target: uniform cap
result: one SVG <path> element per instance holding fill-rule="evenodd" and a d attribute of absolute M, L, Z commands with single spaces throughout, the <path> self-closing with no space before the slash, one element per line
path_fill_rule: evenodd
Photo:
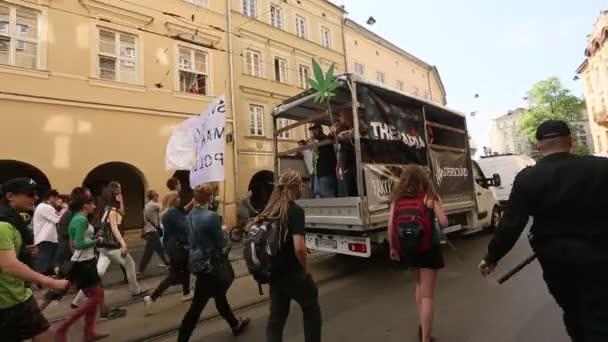
<path fill-rule="evenodd" d="M 536 132 L 536 140 L 539 141 L 552 138 L 559 137 L 566 137 L 571 135 L 571 131 L 568 125 L 565 121 L 559 120 L 547 120 L 539 125 Z"/>
<path fill-rule="evenodd" d="M 33 194 L 37 192 L 39 188 L 38 184 L 34 180 L 30 178 L 24 177 L 18 177 L 20 178 L 15 178 L 7 181 L 0 186 L 0 193 L 4 195 L 8 193 L 21 194 Z"/>

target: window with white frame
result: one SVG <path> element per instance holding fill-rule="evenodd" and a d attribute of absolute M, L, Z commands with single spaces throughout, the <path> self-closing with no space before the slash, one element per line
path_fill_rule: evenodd
<path fill-rule="evenodd" d="M 38 68 L 39 39 L 38 32 L 39 13 L 34 10 L 13 6 L 6 4 L 0 4 L 0 64 L 5 64 L 34 69 Z"/>
<path fill-rule="evenodd" d="M 271 19 L 271 25 L 276 28 L 281 29 L 283 29 L 283 17 L 282 10 L 279 6 L 275 5 L 271 5 L 271 11 L 270 9 Z"/>
<path fill-rule="evenodd" d="M 185 0 L 185 1 L 197 6 L 206 7 L 208 6 L 208 0 Z"/>
<path fill-rule="evenodd" d="M 397 81 L 397 89 L 401 91 L 405 90 L 404 89 L 404 83 L 401 81 Z"/>
<path fill-rule="evenodd" d="M 277 124 L 277 128 L 280 129 L 284 128 L 294 123 L 290 120 L 281 118 L 282 119 L 278 119 Z M 288 131 L 284 131 L 279 134 L 278 133 L 278 138 L 283 139 L 291 139 L 291 130 L 286 130 Z"/>
<path fill-rule="evenodd" d="M 178 53 L 179 86 L 179 91 L 188 93 L 204 95 L 209 95 L 209 55 L 205 52 L 180 46 Z"/>
<path fill-rule="evenodd" d="M 282 83 L 288 83 L 287 74 L 287 62 L 284 58 L 275 57 L 274 60 L 274 67 L 275 81 Z"/>
<path fill-rule="evenodd" d="M 263 120 L 264 114 L 264 107 L 257 105 L 249 105 L 250 117 L 250 129 L 249 133 L 253 136 L 263 136 L 264 134 Z"/>
<path fill-rule="evenodd" d="M 363 76 L 365 75 L 365 66 L 361 64 L 357 63 L 355 63 L 354 67 L 355 73 L 356 73 Z"/>
<path fill-rule="evenodd" d="M 307 38 L 306 20 L 305 18 L 300 16 L 296 16 L 296 33 L 298 37 L 305 39 Z"/>
<path fill-rule="evenodd" d="M 99 27 L 98 30 L 99 39 L 97 64 L 97 75 L 100 79 L 128 83 L 137 83 L 138 65 L 137 36 L 105 28 Z"/>
<path fill-rule="evenodd" d="M 377 72 L 377 81 L 384 84 L 385 82 L 385 74 L 382 72 Z"/>
<path fill-rule="evenodd" d="M 308 81 L 310 77 L 311 72 L 309 67 L 304 65 L 300 65 L 299 68 L 299 84 L 300 88 L 308 89 L 309 85 Z"/>
<path fill-rule="evenodd" d="M 256 12 L 257 3 L 256 5 L 257 0 L 242 0 L 243 2 L 243 14 L 250 17 L 254 18 L 257 16 Z"/>
<path fill-rule="evenodd" d="M 321 45 L 327 48 L 331 48 L 331 32 L 328 28 L 324 27 L 322 27 L 321 30 Z"/>
<path fill-rule="evenodd" d="M 260 52 L 252 50 L 247 50 L 245 53 L 246 70 L 248 75 L 258 77 L 262 77 L 262 69 L 261 65 L 262 61 Z"/>

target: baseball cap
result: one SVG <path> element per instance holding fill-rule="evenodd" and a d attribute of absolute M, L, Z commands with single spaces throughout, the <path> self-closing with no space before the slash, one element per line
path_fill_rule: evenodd
<path fill-rule="evenodd" d="M 322 128 L 322 125 L 316 123 L 309 127 L 309 130 L 317 129 L 318 128 Z"/>
<path fill-rule="evenodd" d="M 15 178 L 7 181 L 0 186 L 0 193 L 4 195 L 8 193 L 21 194 L 34 194 L 38 192 L 39 188 L 38 184 L 34 180 L 30 178 L 24 177 L 18 177 L 20 178 Z"/>
<path fill-rule="evenodd" d="M 539 141 L 552 138 L 559 137 L 566 137 L 571 135 L 571 131 L 568 125 L 565 121 L 559 120 L 547 120 L 539 125 L 536 132 L 536 140 Z"/>

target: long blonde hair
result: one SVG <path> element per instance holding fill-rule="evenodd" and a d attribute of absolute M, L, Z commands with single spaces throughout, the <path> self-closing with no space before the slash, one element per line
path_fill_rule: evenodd
<path fill-rule="evenodd" d="M 179 196 L 178 192 L 174 191 L 170 191 L 164 195 L 161 202 L 162 211 L 161 212 L 161 216 L 166 214 L 166 212 L 170 209 L 174 207 L 174 203 L 176 202 L 179 197 Z"/>
<path fill-rule="evenodd" d="M 407 165 L 403 167 L 399 182 L 390 199 L 394 202 L 406 197 L 415 197 L 426 196 L 433 201 L 439 198 L 434 188 L 434 186 L 427 172 L 421 167 L 417 165 Z"/>
<path fill-rule="evenodd" d="M 255 221 L 262 221 L 268 219 L 276 219 L 280 220 L 280 224 L 281 230 L 287 226 L 287 213 L 290 205 L 290 201 L 292 198 L 292 194 L 301 192 L 302 182 L 299 172 L 292 169 L 289 169 L 280 176 L 279 181 L 272 194 L 271 195 L 268 203 L 264 210 L 256 217 Z"/>

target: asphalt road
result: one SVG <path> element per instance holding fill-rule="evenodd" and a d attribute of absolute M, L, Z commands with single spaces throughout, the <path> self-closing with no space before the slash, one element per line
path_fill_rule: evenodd
<path fill-rule="evenodd" d="M 562 324 L 560 311 L 546 290 L 538 263 L 534 262 L 501 287 L 495 283 L 498 277 L 531 253 L 526 241 L 520 241 L 510 255 L 502 261 L 495 275 L 485 280 L 477 273 L 477 264 L 483 255 L 489 239 L 489 235 L 479 235 L 453 241 L 459 252 L 445 248 L 446 267 L 440 274 L 436 298 L 436 314 L 434 333 L 438 341 L 461 342 L 565 342 L 569 341 Z M 408 272 L 392 268 L 384 259 L 371 262 L 361 262 L 361 270 L 355 274 L 320 285 L 320 298 L 324 320 L 323 331 L 324 341 L 336 342 L 403 341 L 416 341 L 417 318 L 413 298 L 413 279 Z M 221 342 L 236 341 L 221 318 L 202 323 L 190 341 Z M 264 341 L 266 321 L 269 309 L 267 304 L 238 312 L 252 318 L 251 329 L 238 339 L 244 341 Z M 301 312 L 294 303 L 285 332 L 285 342 L 303 341 Z M 176 336 L 170 336 L 163 341 L 175 341 Z"/>

